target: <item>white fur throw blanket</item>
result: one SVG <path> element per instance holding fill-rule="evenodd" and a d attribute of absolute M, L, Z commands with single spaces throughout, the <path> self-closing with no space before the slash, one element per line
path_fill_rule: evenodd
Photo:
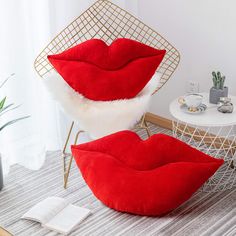
<path fill-rule="evenodd" d="M 143 90 L 135 97 L 131 99 L 127 99 L 110 101 L 94 101 L 86 98 L 73 90 L 57 72 L 53 71 L 46 75 L 42 80 L 52 96 L 61 106 L 66 113 L 72 117 L 72 119 L 78 122 L 79 126 L 82 130 L 87 131 L 92 139 L 96 139 L 118 131 L 132 128 L 135 123 L 139 120 L 146 111 L 148 107 L 151 96 L 155 89 L 156 89 L 160 79 L 160 74 L 156 73 Z"/>

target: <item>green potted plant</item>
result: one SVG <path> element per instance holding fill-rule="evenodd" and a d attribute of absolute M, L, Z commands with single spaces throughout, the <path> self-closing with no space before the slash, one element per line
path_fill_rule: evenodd
<path fill-rule="evenodd" d="M 213 86 L 210 90 L 209 99 L 210 103 L 216 104 L 220 101 L 220 97 L 227 97 L 228 95 L 228 87 L 224 86 L 225 80 L 225 76 L 222 76 L 220 72 L 218 70 L 217 74 L 214 70 L 212 73 L 213 79 L 212 77 L 213 82 Z"/>
<path fill-rule="evenodd" d="M 7 97 L 5 97 L 0 100 L 0 132 L 1 134 L 2 130 L 11 125 L 19 121 L 29 117 L 30 116 L 26 116 L 11 120 L 3 124 L 1 124 L 1 117 L 7 113 L 18 108 L 19 106 L 20 105 L 15 106 L 13 103 L 7 104 L 6 105 Z M 3 187 L 3 171 L 2 167 L 1 152 L 0 154 L 0 191 Z M 0 85 L 0 89 L 5 85 L 8 80 L 14 76 L 14 74 L 12 74 L 4 80 Z"/>

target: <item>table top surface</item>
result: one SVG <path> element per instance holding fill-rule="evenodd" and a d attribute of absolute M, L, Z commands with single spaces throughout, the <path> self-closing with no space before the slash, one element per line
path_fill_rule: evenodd
<path fill-rule="evenodd" d="M 191 125 L 200 126 L 216 127 L 219 126 L 227 126 L 236 125 L 236 107 L 235 108 L 233 112 L 234 113 L 222 113 L 217 110 L 217 105 L 209 103 L 209 94 L 207 93 L 201 93 L 203 96 L 203 103 L 208 106 L 207 107 L 206 111 L 203 112 L 198 114 L 189 114 L 184 112 L 180 109 L 180 105 L 177 98 L 173 101 L 171 103 L 169 107 L 170 112 L 172 116 L 176 119 L 180 121 Z M 231 102 L 236 106 L 236 96 L 233 96 L 229 95 L 230 99 L 231 97 Z"/>

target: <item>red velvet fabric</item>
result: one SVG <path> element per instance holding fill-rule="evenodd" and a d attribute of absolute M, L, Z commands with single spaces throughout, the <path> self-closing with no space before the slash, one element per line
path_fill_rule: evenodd
<path fill-rule="evenodd" d="M 72 146 L 72 153 L 84 179 L 96 197 L 109 207 L 119 211 L 142 215 L 153 216 L 157 216 L 162 215 L 174 209 L 190 198 L 194 192 L 196 192 L 208 178 L 212 176 L 219 167 L 223 164 L 223 160 L 214 158 L 207 155 L 172 137 L 162 134 L 157 134 L 144 141 L 140 139 L 138 135 L 131 131 L 122 131 L 91 142 L 79 145 Z"/>
<path fill-rule="evenodd" d="M 151 78 L 164 57 L 166 50 L 159 50 L 133 40 L 124 38 L 116 39 L 109 47 L 103 40 L 95 39 L 88 40 L 59 54 L 53 55 L 49 55 L 48 59 L 53 66 L 64 79 L 73 89 L 91 100 L 102 101 L 107 101 L 119 99 L 127 99 L 135 97 L 145 86 Z"/>

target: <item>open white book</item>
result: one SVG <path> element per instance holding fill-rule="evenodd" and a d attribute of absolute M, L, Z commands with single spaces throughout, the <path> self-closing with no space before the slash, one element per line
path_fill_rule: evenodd
<path fill-rule="evenodd" d="M 22 216 L 22 219 L 32 220 L 41 223 L 43 227 L 53 230 L 65 235 L 69 233 L 82 221 L 91 213 L 89 209 L 79 207 L 68 203 L 65 199 L 57 197 L 50 197 L 38 203 Z"/>

